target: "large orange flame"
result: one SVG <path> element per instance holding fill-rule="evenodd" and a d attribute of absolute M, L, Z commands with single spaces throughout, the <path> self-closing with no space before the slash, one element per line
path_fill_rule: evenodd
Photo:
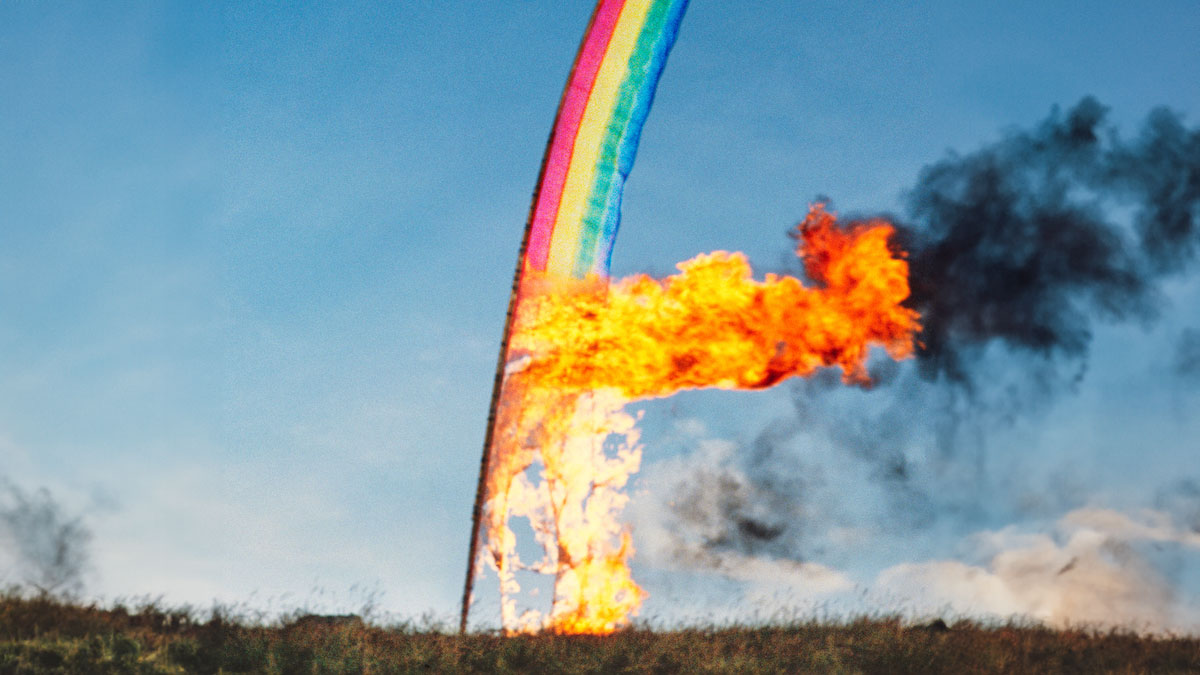
<path fill-rule="evenodd" d="M 510 348 L 510 362 L 492 451 L 495 460 L 487 482 L 487 564 L 497 571 L 501 584 L 503 625 L 508 630 L 549 630 L 568 633 L 608 633 L 629 623 L 645 595 L 631 578 L 627 562 L 632 553 L 628 530 L 620 527 L 619 514 L 629 499 L 622 490 L 642 458 L 633 417 L 622 410 L 629 401 L 670 395 L 688 388 L 757 389 L 771 386 L 788 377 L 809 375 L 818 367 L 839 366 L 847 383 L 867 383 L 865 364 L 871 345 L 882 346 L 893 359 L 912 355 L 912 336 L 919 328 L 917 313 L 899 304 L 908 296 L 907 262 L 887 245 L 894 228 L 880 220 L 839 228 L 833 216 L 817 204 L 796 230 L 797 252 L 814 287 L 806 287 L 799 279 L 770 274 L 756 282 L 746 259 L 741 253 L 713 252 L 677 265 L 680 273 L 658 281 L 642 274 L 607 285 L 596 281 L 568 285 L 537 280 L 525 284 Z M 517 569 L 554 575 L 554 600 L 549 616 L 516 613 Z M 518 559 L 510 519 L 527 517 L 545 554 L 541 561 L 527 565 Z"/>

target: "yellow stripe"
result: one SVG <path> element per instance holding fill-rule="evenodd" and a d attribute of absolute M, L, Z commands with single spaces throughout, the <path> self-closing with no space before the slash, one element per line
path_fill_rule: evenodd
<path fill-rule="evenodd" d="M 547 274 L 552 277 L 571 277 L 582 232 L 583 218 L 588 208 L 587 201 L 595 181 L 595 172 L 602 141 L 608 131 L 608 124 L 621 86 L 626 76 L 627 67 L 650 8 L 654 0 L 627 0 L 623 6 L 587 103 L 576 140 L 551 238 L 546 268 Z"/>

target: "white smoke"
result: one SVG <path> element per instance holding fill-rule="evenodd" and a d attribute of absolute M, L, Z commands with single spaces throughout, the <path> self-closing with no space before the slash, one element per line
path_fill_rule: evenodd
<path fill-rule="evenodd" d="M 887 519 L 859 521 L 859 527 L 849 527 L 833 502 L 858 499 L 816 484 L 773 492 L 771 480 L 755 474 L 738 457 L 750 450 L 729 441 L 694 437 L 692 451 L 648 465 L 641 477 L 642 490 L 630 508 L 638 550 L 635 563 L 692 587 L 675 590 L 658 605 L 652 583 L 646 611 L 661 615 L 672 611 L 669 605 L 696 593 L 723 594 L 707 603 L 725 608 L 712 619 L 741 621 L 758 617 L 814 614 L 810 617 L 898 614 L 914 621 L 965 618 L 990 622 L 1023 621 L 1057 627 L 1113 628 L 1153 634 L 1200 634 L 1200 532 L 1170 509 L 1117 510 L 1093 506 L 1060 512 L 1056 519 L 957 534 L 950 530 L 934 537 L 913 537 L 913 531 L 889 528 Z M 951 543 L 950 549 L 929 546 L 944 535 Z M 689 429 L 689 435 L 703 436 L 703 429 Z"/>
<path fill-rule="evenodd" d="M 877 575 L 874 591 L 881 597 L 889 597 L 916 616 L 955 615 L 984 618 L 1030 620 L 1056 627 L 1082 626 L 1159 633 L 1188 633 L 1200 631 L 1200 612 L 1192 599 L 1155 564 L 1153 551 L 1182 554 L 1200 563 L 1200 535 L 1179 529 L 1165 513 L 1147 510 L 1133 516 L 1108 509 L 1085 508 L 1071 511 L 1058 520 L 1050 532 L 1028 533 L 1012 528 L 975 534 L 968 542 L 968 554 L 982 559 L 974 565 L 958 560 L 936 560 L 892 566 Z"/>

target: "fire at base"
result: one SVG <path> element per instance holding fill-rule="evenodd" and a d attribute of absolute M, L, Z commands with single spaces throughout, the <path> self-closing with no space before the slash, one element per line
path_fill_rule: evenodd
<path fill-rule="evenodd" d="M 500 579 L 502 624 L 505 630 L 604 634 L 628 624 L 645 595 L 631 577 L 628 562 L 634 550 L 619 517 L 629 498 L 622 490 L 642 459 L 635 419 L 623 409 L 631 401 L 666 396 L 690 388 L 759 389 L 830 366 L 841 367 L 846 383 L 868 383 L 865 365 L 871 346 L 880 346 L 894 359 L 908 358 L 919 323 L 916 312 L 900 305 L 909 295 L 908 268 L 902 253 L 888 248 L 893 227 L 880 220 L 840 227 L 832 215 L 816 204 L 794 234 L 810 287 L 793 277 L 768 274 L 763 281 L 755 281 L 747 259 L 740 253 L 715 252 L 678 264 L 679 273 L 658 281 L 642 274 L 606 285 L 603 279 L 549 283 L 528 276 L 521 290 L 486 485 L 484 548 L 478 563 L 494 570 Z M 549 613 L 517 613 L 518 569 L 553 576 L 553 598 Z M 520 561 L 511 521 L 527 517 L 544 555 L 534 563 Z"/>

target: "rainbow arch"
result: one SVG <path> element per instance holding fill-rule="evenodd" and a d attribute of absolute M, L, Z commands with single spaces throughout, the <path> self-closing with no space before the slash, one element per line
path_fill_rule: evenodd
<path fill-rule="evenodd" d="M 642 127 L 650 108 L 657 84 L 688 0 L 599 0 L 563 94 L 534 195 L 522 271 L 523 278 L 576 279 L 608 276 L 612 247 L 618 229 L 623 186 L 633 164 Z"/>

